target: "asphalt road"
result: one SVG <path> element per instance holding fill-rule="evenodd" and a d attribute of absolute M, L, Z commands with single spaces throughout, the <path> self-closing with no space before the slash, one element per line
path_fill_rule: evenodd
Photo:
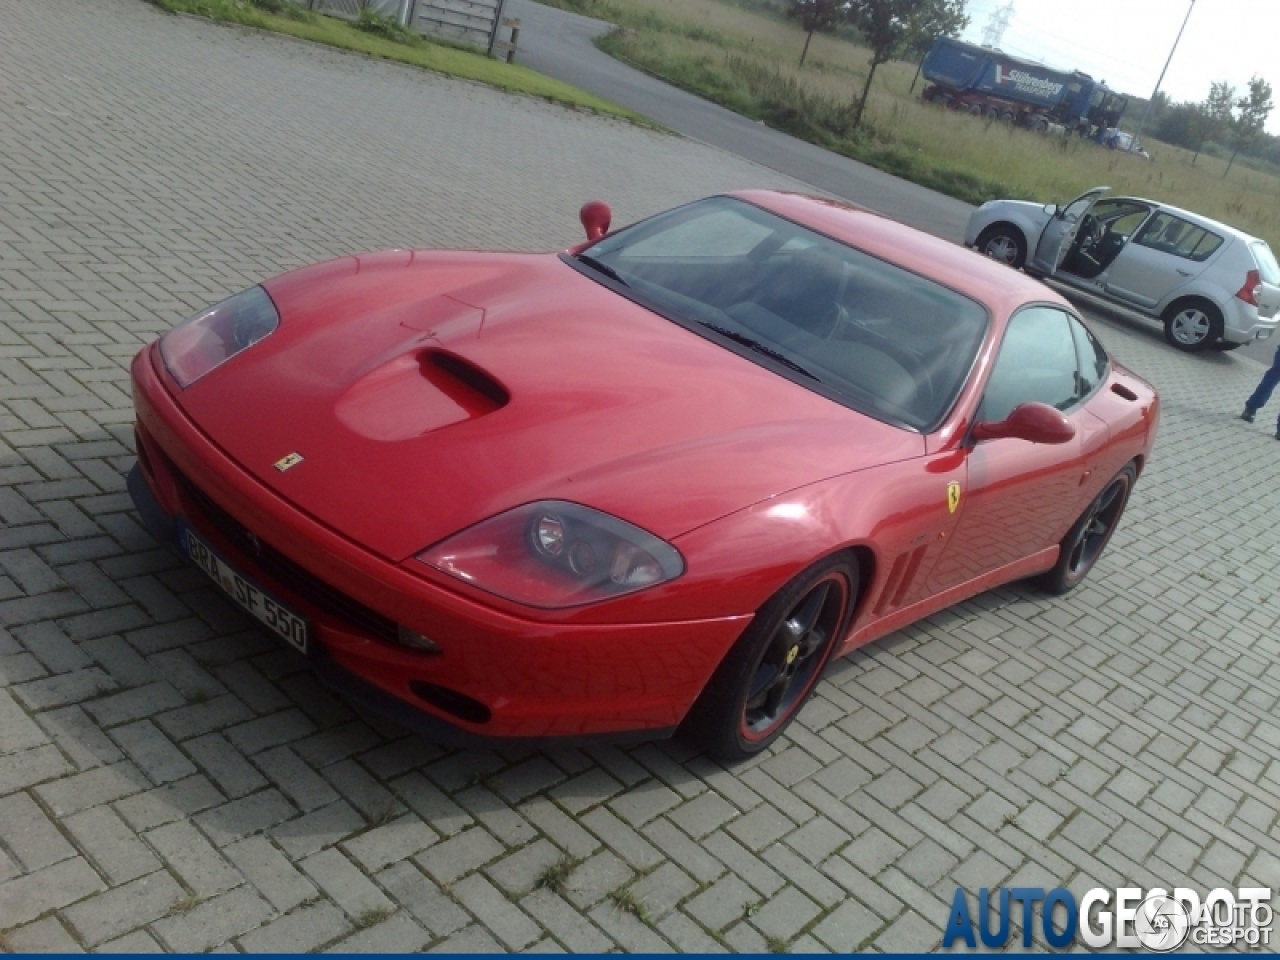
<path fill-rule="evenodd" d="M 645 73 L 622 64 L 593 46 L 592 38 L 610 30 L 610 24 L 526 0 L 507 0 L 505 13 L 522 21 L 517 58 L 520 63 L 606 98 L 651 119 L 677 133 L 727 151 L 947 239 L 960 240 L 971 208 L 968 204 L 908 182 L 777 131 L 673 87 Z"/>
<path fill-rule="evenodd" d="M 972 207 L 967 203 L 911 183 L 770 128 L 679 89 L 620 62 L 597 49 L 591 40 L 612 28 L 609 23 L 543 5 L 532 0 L 506 0 L 505 14 L 522 21 L 517 58 L 524 65 L 589 91 L 651 119 L 680 135 L 714 146 L 954 242 L 960 242 Z M 1072 296 L 1080 307 L 1124 318 L 1125 322 L 1151 323 L 1121 308 L 1109 307 L 1058 286 L 1059 291 Z M 1256 342 L 1233 353 L 1232 357 L 1247 357 L 1269 364 L 1274 352 L 1274 340 Z"/>

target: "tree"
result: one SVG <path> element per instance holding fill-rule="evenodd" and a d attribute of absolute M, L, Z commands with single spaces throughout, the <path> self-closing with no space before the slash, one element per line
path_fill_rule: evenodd
<path fill-rule="evenodd" d="M 1212 83 L 1210 92 L 1203 105 L 1205 112 L 1213 127 L 1211 136 L 1222 136 L 1229 130 L 1233 122 L 1233 114 L 1236 96 L 1234 87 L 1224 81 Z"/>
<path fill-rule="evenodd" d="M 1258 138 L 1273 107 L 1271 85 L 1262 77 L 1255 75 L 1250 80 L 1248 94 L 1238 99 L 1235 103 L 1236 110 L 1232 122 L 1234 137 L 1233 151 L 1224 175 L 1224 180 L 1241 149 L 1249 147 Z"/>
<path fill-rule="evenodd" d="M 1182 103 L 1169 108 L 1161 120 L 1157 135 L 1160 139 L 1193 150 L 1192 164 L 1194 165 L 1206 142 L 1214 136 L 1222 125 L 1208 110 L 1204 104 Z"/>
<path fill-rule="evenodd" d="M 786 13 L 789 18 L 799 20 L 807 35 L 798 66 L 803 67 L 814 32 L 831 32 L 841 20 L 847 0 L 788 0 Z"/>
<path fill-rule="evenodd" d="M 863 90 L 856 106 L 853 129 L 859 129 L 875 72 L 878 66 L 914 48 L 919 49 L 942 35 L 956 35 L 968 25 L 968 17 L 965 13 L 965 0 L 849 0 L 845 18 L 861 32 L 872 52 L 872 56 Z"/>

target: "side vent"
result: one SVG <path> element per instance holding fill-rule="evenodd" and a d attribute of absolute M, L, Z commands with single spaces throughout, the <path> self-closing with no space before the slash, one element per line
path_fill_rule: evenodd
<path fill-rule="evenodd" d="M 1112 392 L 1132 403 L 1138 399 L 1136 394 L 1123 384 L 1117 382 L 1113 384 L 1111 388 Z"/>
<path fill-rule="evenodd" d="M 896 608 L 902 604 L 918 572 L 927 548 L 925 543 L 913 550 L 899 555 L 894 561 L 887 578 L 885 586 L 878 599 L 873 612 L 879 615 Z"/>

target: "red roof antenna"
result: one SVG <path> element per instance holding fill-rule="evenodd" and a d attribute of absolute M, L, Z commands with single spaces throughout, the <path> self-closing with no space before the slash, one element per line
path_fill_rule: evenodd
<path fill-rule="evenodd" d="M 599 200 L 587 201 L 581 208 L 579 216 L 586 233 L 588 241 L 593 242 L 603 238 L 608 232 L 611 223 L 612 213 L 608 204 Z"/>

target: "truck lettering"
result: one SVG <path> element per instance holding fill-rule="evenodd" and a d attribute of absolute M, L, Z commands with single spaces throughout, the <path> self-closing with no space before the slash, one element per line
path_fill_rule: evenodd
<path fill-rule="evenodd" d="M 996 83 L 1001 85 L 1010 82 L 1019 90 L 1041 94 L 1051 97 L 1057 97 L 1063 89 L 1063 84 L 1044 78 L 1035 76 L 1019 69 L 1006 70 L 1002 65 L 997 64 L 995 68 Z"/>

